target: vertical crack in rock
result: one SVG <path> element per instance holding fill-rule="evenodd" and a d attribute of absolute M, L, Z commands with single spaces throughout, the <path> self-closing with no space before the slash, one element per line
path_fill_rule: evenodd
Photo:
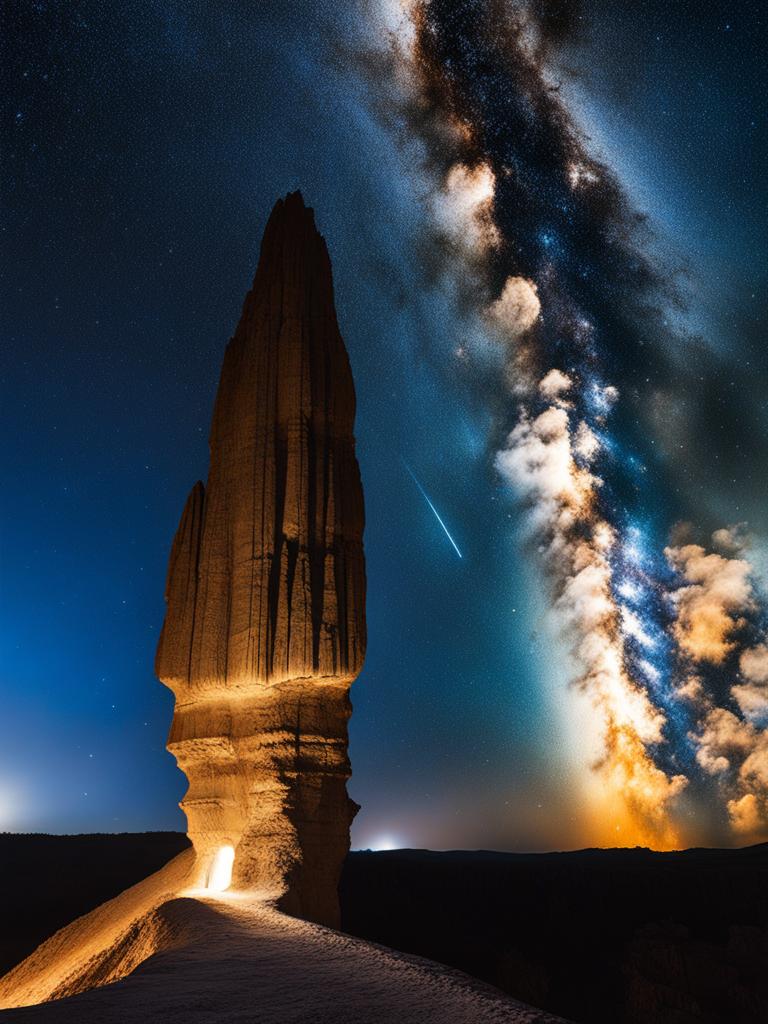
<path fill-rule="evenodd" d="M 354 448 L 355 393 L 348 358 L 336 321 L 330 260 L 325 244 L 298 192 L 276 203 L 265 230 L 257 273 L 224 359 L 210 436 L 210 465 L 207 485 L 198 482 L 189 495 L 172 548 L 166 589 L 167 611 L 157 653 L 156 674 L 175 694 L 176 704 L 168 746 L 190 782 L 183 804 L 203 879 L 216 850 L 228 844 L 235 848 L 233 884 L 269 891 L 290 914 L 333 925 L 338 922 L 337 884 L 356 807 L 347 795 L 349 688 L 362 666 L 366 643 L 363 493 Z"/>

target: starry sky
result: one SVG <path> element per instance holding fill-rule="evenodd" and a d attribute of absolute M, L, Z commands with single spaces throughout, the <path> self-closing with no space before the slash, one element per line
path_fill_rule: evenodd
<path fill-rule="evenodd" d="M 687 779 L 671 842 L 736 842 L 759 835 L 766 792 L 758 787 L 765 730 L 759 687 L 767 537 L 768 363 L 764 342 L 767 270 L 765 13 L 758 3 L 492 3 L 487 0 L 438 0 L 418 5 L 416 23 L 396 2 L 274 4 L 19 2 L 4 13 L 3 276 L 2 717 L 0 721 L 0 830 L 66 832 L 185 828 L 178 805 L 186 782 L 164 747 L 173 697 L 152 675 L 169 547 L 187 492 L 207 470 L 207 434 L 221 359 L 255 269 L 261 233 L 275 198 L 299 187 L 327 240 L 334 268 L 337 309 L 358 389 L 357 447 L 366 495 L 369 647 L 366 665 L 352 692 L 350 795 L 363 806 L 353 828 L 353 847 L 547 849 L 601 842 L 610 831 L 586 827 L 583 734 L 575 694 L 597 702 L 574 661 L 574 633 L 595 632 L 562 611 L 573 591 L 573 561 L 553 563 L 554 526 L 532 527 L 543 491 L 524 449 L 546 409 L 599 435 L 598 464 L 572 459 L 577 487 L 600 491 L 566 543 L 608 527 L 620 546 L 604 558 L 613 610 L 601 623 L 623 652 L 630 687 L 665 715 L 658 736 L 638 725 L 636 760 L 675 798 L 675 778 Z M 520 301 L 503 348 L 488 321 L 508 282 L 541 307 L 520 328 Z M 721 649 L 695 647 L 697 616 L 708 599 L 719 599 Z M 593 396 L 614 387 L 620 398 L 597 410 Z M 452 547 L 424 495 L 428 495 L 461 552 Z M 625 615 L 635 639 L 611 624 Z M 636 636 L 651 635 L 646 658 Z M 570 381 L 553 387 L 553 368 Z"/>

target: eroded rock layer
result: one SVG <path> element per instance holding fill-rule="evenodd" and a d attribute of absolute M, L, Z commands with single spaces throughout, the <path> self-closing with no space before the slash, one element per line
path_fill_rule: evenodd
<path fill-rule="evenodd" d="M 188 498 L 172 548 L 166 592 L 167 613 L 157 652 L 156 674 L 176 695 L 176 707 L 168 745 L 190 782 L 183 804 L 203 877 L 218 849 L 234 846 L 233 883 L 274 891 L 283 909 L 312 920 L 336 923 L 338 914 L 336 888 L 355 808 L 345 792 L 350 770 L 347 754 L 348 688 L 361 669 L 365 650 L 365 576 L 362 540 L 364 517 L 362 488 L 354 448 L 355 397 L 349 362 L 336 320 L 330 262 L 325 243 L 299 193 L 276 204 L 265 230 L 257 273 L 224 360 L 211 429 L 209 482 L 196 484 Z"/>

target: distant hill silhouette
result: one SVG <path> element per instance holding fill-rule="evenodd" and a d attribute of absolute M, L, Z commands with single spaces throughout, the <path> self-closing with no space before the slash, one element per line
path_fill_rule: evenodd
<path fill-rule="evenodd" d="M 640 848 L 541 854 L 405 851 L 353 853 L 348 859 L 341 890 L 342 927 L 350 933 L 454 966 L 494 984 L 522 1000 L 583 1024 L 762 1024 L 768 1023 L 768 844 L 737 850 L 694 849 L 677 853 L 656 853 Z"/>

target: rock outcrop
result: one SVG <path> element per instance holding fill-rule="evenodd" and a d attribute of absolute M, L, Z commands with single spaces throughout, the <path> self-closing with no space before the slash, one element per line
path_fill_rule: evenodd
<path fill-rule="evenodd" d="M 363 493 L 354 448 L 355 393 L 348 358 L 336 321 L 330 261 L 325 244 L 298 192 L 276 204 L 265 230 L 256 277 L 224 359 L 210 436 L 210 465 L 207 486 L 197 482 L 189 495 L 171 551 L 166 593 L 167 613 L 156 656 L 156 674 L 175 693 L 175 711 L 168 746 L 190 783 L 183 803 L 203 885 L 221 850 L 234 849 L 233 885 L 273 894 L 280 908 L 299 917 L 334 925 L 338 923 L 337 884 L 356 807 L 347 795 L 349 688 L 362 666 L 366 645 Z"/>

